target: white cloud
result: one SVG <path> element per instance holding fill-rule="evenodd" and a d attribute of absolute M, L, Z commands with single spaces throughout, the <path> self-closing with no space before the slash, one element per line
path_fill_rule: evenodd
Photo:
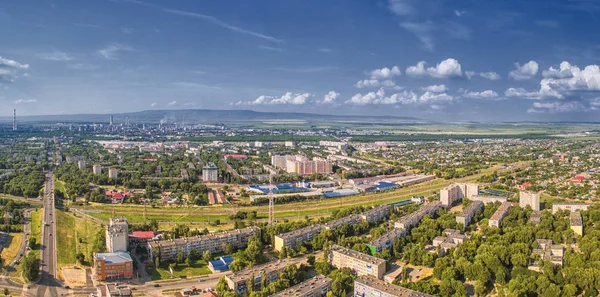
<path fill-rule="evenodd" d="M 467 11 L 455 10 L 454 11 L 455 15 L 460 17 L 461 16 L 465 14 L 466 12 Z"/>
<path fill-rule="evenodd" d="M 325 95 L 322 102 L 320 103 L 326 104 L 330 104 L 335 103 L 337 99 L 340 95 L 341 94 L 332 90 Z"/>
<path fill-rule="evenodd" d="M 64 52 L 58 51 L 53 51 L 55 52 L 41 53 L 36 56 L 42 59 L 52 61 L 69 61 L 74 59 L 73 57 Z"/>
<path fill-rule="evenodd" d="M 1 66 L 5 67 L 19 69 L 28 69 L 29 67 L 29 65 L 27 64 L 23 64 L 16 61 L 5 58 L 4 59 L 1 55 L 0 57 L 0 68 Z"/>
<path fill-rule="evenodd" d="M 570 62 L 564 61 L 560 63 L 559 69 L 554 69 L 556 68 L 551 67 L 547 70 L 543 70 L 541 75 L 545 78 L 568 78 L 573 76 L 573 74 L 572 70 L 579 71 L 579 67 L 573 66 L 569 63 Z"/>
<path fill-rule="evenodd" d="M 396 85 L 392 80 L 387 80 L 381 81 L 373 79 L 365 79 L 367 80 L 358 81 L 354 86 L 358 88 L 373 88 L 384 87 L 389 88 L 402 89 Z"/>
<path fill-rule="evenodd" d="M 178 102 L 174 100 L 175 101 L 172 101 L 168 103 L 167 102 L 167 106 L 173 106 Z"/>
<path fill-rule="evenodd" d="M 389 79 L 395 76 L 397 76 L 401 75 L 401 72 L 398 66 L 393 66 L 391 69 L 386 67 L 379 69 L 372 70 L 370 73 L 370 78 L 373 80 L 378 80 Z"/>
<path fill-rule="evenodd" d="M 434 26 L 432 22 L 425 22 L 421 23 L 413 22 L 405 22 L 400 24 L 400 27 L 414 34 L 419 40 L 422 44 L 423 49 L 427 51 L 433 51 L 435 47 L 435 42 L 434 44 L 433 36 Z"/>
<path fill-rule="evenodd" d="M 499 97 L 498 93 L 494 91 L 490 90 L 487 90 L 479 92 L 470 91 L 466 91 L 462 96 L 463 98 L 474 99 L 498 99 Z"/>
<path fill-rule="evenodd" d="M 511 88 L 513 87 L 509 88 L 505 91 L 505 96 L 508 97 L 513 97 L 525 99 L 531 99 L 536 100 L 541 99 L 543 98 L 542 94 L 539 93 L 541 92 L 535 91 L 531 92 L 527 91 L 523 88 Z"/>
<path fill-rule="evenodd" d="M 419 96 L 411 91 L 404 91 L 387 96 L 383 88 L 375 92 L 370 92 L 364 95 L 360 93 L 356 94 L 349 100 L 345 102 L 348 103 L 358 105 L 371 105 L 380 104 L 385 105 L 408 104 L 420 104 L 438 102 L 451 101 L 455 98 L 445 93 L 435 93 L 427 91 L 423 95 Z"/>
<path fill-rule="evenodd" d="M 298 93 L 286 92 L 285 94 L 279 97 L 275 96 L 270 96 L 262 95 L 257 98 L 253 101 L 248 101 L 244 102 L 240 101 L 235 105 L 302 105 L 308 103 L 314 95 L 310 93 Z"/>
<path fill-rule="evenodd" d="M 257 46 L 257 48 L 265 50 L 279 52 L 283 52 L 284 50 L 282 48 L 269 46 Z"/>
<path fill-rule="evenodd" d="M 389 0 L 388 6 L 390 10 L 394 13 L 398 15 L 403 16 L 409 15 L 415 12 L 415 8 L 410 4 L 408 0 Z"/>
<path fill-rule="evenodd" d="M 14 82 L 17 77 L 19 77 L 19 73 L 29 68 L 29 64 L 23 64 L 11 59 L 4 58 L 0 55 L 0 83 L 10 83 Z M 26 73 L 21 76 L 26 76 Z"/>
<path fill-rule="evenodd" d="M 432 85 L 427 87 L 421 88 L 424 90 L 429 92 L 438 93 L 443 93 L 449 90 L 448 89 L 445 84 L 440 84 L 442 85 Z"/>
<path fill-rule="evenodd" d="M 509 77 L 513 78 L 515 80 L 524 80 L 529 79 L 533 77 L 537 74 L 539 66 L 538 63 L 532 60 L 521 66 L 518 62 L 514 64 L 516 68 L 509 73 Z"/>
<path fill-rule="evenodd" d="M 15 104 L 22 104 L 35 103 L 38 101 L 35 99 L 19 99 L 12 102 Z"/>
<path fill-rule="evenodd" d="M 419 97 L 419 103 L 427 103 L 436 102 L 447 101 L 451 101 L 455 98 L 454 97 L 445 93 L 435 93 L 428 91 Z"/>
<path fill-rule="evenodd" d="M 425 68 L 426 61 L 421 61 L 416 64 L 418 65 L 407 67 L 406 74 L 413 77 L 425 76 L 427 75 L 435 78 L 439 78 L 462 77 L 462 70 L 461 65 L 456 59 L 450 58 L 441 62 L 434 67 Z"/>
<path fill-rule="evenodd" d="M 155 102 L 150 104 L 151 107 L 154 107 L 158 104 Z"/>
<path fill-rule="evenodd" d="M 131 47 L 124 45 L 116 43 L 112 43 L 106 47 L 97 51 L 97 54 L 106 59 L 111 60 L 117 59 L 118 53 L 124 51 L 130 51 L 134 50 Z"/>
<path fill-rule="evenodd" d="M 584 106 L 580 102 L 576 101 L 570 101 L 568 102 L 534 102 L 532 107 L 527 110 L 528 113 L 562 113 L 578 111 L 584 110 Z"/>
<path fill-rule="evenodd" d="M 494 72 L 481 72 L 469 71 L 465 71 L 465 76 L 469 79 L 473 78 L 478 76 L 479 77 L 490 80 L 499 80 L 502 78 L 501 77 L 498 73 Z"/>

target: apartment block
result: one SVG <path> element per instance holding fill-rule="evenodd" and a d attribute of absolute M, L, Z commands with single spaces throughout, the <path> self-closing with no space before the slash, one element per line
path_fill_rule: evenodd
<path fill-rule="evenodd" d="M 107 252 L 123 252 L 127 251 L 128 245 L 128 234 L 129 236 L 128 228 L 128 224 L 127 220 L 123 217 L 119 218 L 110 218 L 109 223 L 105 231 L 106 242 Z"/>
<path fill-rule="evenodd" d="M 571 212 L 570 217 L 570 226 L 574 233 L 580 235 L 578 236 L 583 236 L 583 231 L 584 233 L 583 226 L 583 222 L 581 213 L 578 211 L 574 211 L 576 212 Z"/>
<path fill-rule="evenodd" d="M 266 278 L 266 284 L 273 282 L 278 280 L 279 274 L 281 272 L 289 265 L 294 263 L 290 258 L 276 261 L 254 266 L 225 276 L 225 279 L 230 289 L 239 294 L 243 294 L 247 290 L 247 286 L 251 285 L 255 288 L 260 287 L 263 276 Z M 251 280 L 252 276 L 254 280 Z"/>
<path fill-rule="evenodd" d="M 272 155 L 271 158 L 271 165 L 272 165 L 277 168 L 283 169 L 287 169 L 286 160 L 286 155 Z"/>
<path fill-rule="evenodd" d="M 102 166 L 99 164 L 94 164 L 92 168 L 92 170 L 94 175 L 97 175 L 101 174 L 102 170 Z"/>
<path fill-rule="evenodd" d="M 528 223 L 533 223 L 531 224 L 537 225 L 541 222 L 542 212 L 540 211 L 533 211 L 530 216 L 528 220 Z"/>
<path fill-rule="evenodd" d="M 563 266 L 564 248 L 562 245 L 555 245 L 551 239 L 537 239 L 536 241 L 539 247 L 539 248 L 532 250 L 532 255 L 539 255 L 540 261 L 537 261 L 528 266 L 528 269 L 540 272 L 539 271 L 542 263 L 541 261 L 549 261 L 555 265 Z"/>
<path fill-rule="evenodd" d="M 118 177 L 118 170 L 115 168 L 109 168 L 108 171 L 108 175 L 109 179 L 117 179 Z"/>
<path fill-rule="evenodd" d="M 553 214 L 560 210 L 568 210 L 571 212 L 580 211 L 584 211 L 588 209 L 589 205 L 590 204 L 582 203 L 554 203 L 552 206 L 552 212 Z"/>
<path fill-rule="evenodd" d="M 86 162 L 84 160 L 80 160 L 76 163 L 78 164 L 78 169 L 82 170 L 85 169 L 86 165 Z"/>
<path fill-rule="evenodd" d="M 447 207 L 452 205 L 456 202 L 464 198 L 469 198 L 472 196 L 479 194 L 479 185 L 475 184 L 466 183 L 464 184 L 453 184 L 446 187 L 440 190 L 440 200 L 443 206 Z"/>
<path fill-rule="evenodd" d="M 214 182 L 218 181 L 218 168 L 215 164 L 211 162 L 202 168 L 202 180 L 205 182 Z"/>
<path fill-rule="evenodd" d="M 470 205 L 463 209 L 463 210 L 456 218 L 457 223 L 461 223 L 464 227 L 468 226 L 471 222 L 474 216 L 477 211 L 482 211 L 484 206 L 484 203 L 480 201 L 473 201 Z"/>
<path fill-rule="evenodd" d="M 289 232 L 276 235 L 274 238 L 274 250 L 280 252 L 283 247 L 290 248 L 295 248 L 297 243 L 301 241 L 307 242 L 311 241 L 313 237 L 321 232 L 324 227 L 321 225 L 311 225 L 306 227 Z"/>
<path fill-rule="evenodd" d="M 520 191 L 519 198 L 519 206 L 523 208 L 524 208 L 528 205 L 535 211 L 539 211 L 540 209 L 540 193 L 536 192 L 528 191 Z"/>
<path fill-rule="evenodd" d="M 508 201 L 508 197 L 501 196 L 485 195 L 475 195 L 473 196 L 472 196 L 468 199 L 475 201 L 480 201 L 484 203 L 485 204 L 489 203 L 493 203 L 497 202 L 504 203 Z"/>
<path fill-rule="evenodd" d="M 393 242 L 395 238 L 400 238 L 406 236 L 406 229 L 400 228 L 394 228 L 368 243 L 367 246 L 370 250 L 373 256 L 376 252 L 381 252 L 385 249 L 389 250 L 392 246 Z"/>
<path fill-rule="evenodd" d="M 361 216 L 362 220 L 366 221 L 370 223 L 374 223 L 382 221 L 385 217 L 390 215 L 390 209 L 391 209 L 390 205 L 386 204 L 385 204 L 370 209 L 362 213 Z"/>
<path fill-rule="evenodd" d="M 358 297 L 433 297 L 433 295 L 422 293 L 402 287 L 387 283 L 371 276 L 360 276 L 354 280 L 354 292 L 353 296 Z"/>
<path fill-rule="evenodd" d="M 508 215 L 509 210 L 512 206 L 513 205 L 509 202 L 503 202 L 491 217 L 489 220 L 489 226 L 491 227 L 495 227 L 500 228 L 502 220 Z"/>
<path fill-rule="evenodd" d="M 110 280 L 131 279 L 133 276 L 133 261 L 128 252 L 116 252 L 114 253 L 94 253 L 93 258 L 93 275 L 95 279 L 101 281 Z"/>
<path fill-rule="evenodd" d="M 314 277 L 301 283 L 280 292 L 275 294 L 271 295 L 271 297 L 321 297 L 325 296 L 331 287 L 332 279 L 329 278 L 323 275 L 318 275 Z"/>
<path fill-rule="evenodd" d="M 207 250 L 213 253 L 223 252 L 227 244 L 231 244 L 235 248 L 243 248 L 247 246 L 248 241 L 251 237 L 260 235 L 260 228 L 252 226 L 246 228 L 209 234 L 170 240 L 153 241 L 148 244 L 151 258 L 158 257 L 161 262 L 172 260 L 176 258 L 177 253 L 181 252 L 186 256 L 194 249 L 200 254 Z"/>
<path fill-rule="evenodd" d="M 358 275 L 370 275 L 380 279 L 382 278 L 386 271 L 386 261 L 382 259 L 368 255 L 346 248 L 336 245 L 331 245 L 328 260 L 331 265 L 339 269 L 344 268 L 349 268 Z"/>
<path fill-rule="evenodd" d="M 322 226 L 326 229 L 334 230 L 344 224 L 350 224 L 350 225 L 359 223 L 361 220 L 361 216 L 357 214 L 351 214 L 351 215 L 337 219 L 328 222 L 323 224 Z"/>
<path fill-rule="evenodd" d="M 421 219 L 427 215 L 433 216 L 436 212 L 438 210 L 442 207 L 442 201 L 435 201 L 430 203 L 426 204 L 418 210 L 414 212 L 399 219 L 395 224 L 395 228 L 405 229 L 409 229 L 419 223 Z"/>
<path fill-rule="evenodd" d="M 313 160 L 310 160 L 304 156 L 296 155 L 286 156 L 285 164 L 285 168 L 288 173 L 293 173 L 301 175 L 309 175 L 314 173 L 323 174 L 328 174 L 332 172 L 332 165 L 330 161 L 326 159 L 318 158 L 313 158 Z"/>

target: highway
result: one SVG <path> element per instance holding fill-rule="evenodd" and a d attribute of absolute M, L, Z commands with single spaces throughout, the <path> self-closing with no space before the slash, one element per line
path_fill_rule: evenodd
<path fill-rule="evenodd" d="M 42 232 L 42 249 L 40 258 L 41 262 L 41 270 L 37 290 L 35 296 L 49 296 L 53 297 L 60 296 L 59 292 L 64 293 L 60 282 L 56 277 L 57 268 L 56 267 L 56 243 L 55 236 L 56 232 L 55 215 L 54 194 L 53 175 L 51 172 L 46 175 L 46 184 L 43 199 Z"/>

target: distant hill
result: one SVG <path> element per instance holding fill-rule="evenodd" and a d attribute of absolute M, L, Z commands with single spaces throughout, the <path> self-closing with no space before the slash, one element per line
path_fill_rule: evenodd
<path fill-rule="evenodd" d="M 184 121 L 186 125 L 195 124 L 233 123 L 254 122 L 279 122 L 283 123 L 287 121 L 294 122 L 302 121 L 307 123 L 328 122 L 350 122 L 373 123 L 421 123 L 428 122 L 417 118 L 409 117 L 381 116 L 333 115 L 302 113 L 276 112 L 260 112 L 248 110 L 221 110 L 194 109 L 190 110 L 150 110 L 135 112 L 114 114 L 82 114 L 60 115 L 28 116 L 18 116 L 18 122 L 24 122 L 55 123 L 59 122 L 68 123 L 108 123 L 111 115 L 115 123 L 123 123 L 127 117 L 131 123 L 145 123 L 149 124 L 168 123 L 180 123 Z M 12 121 L 11 117 L 1 117 L 0 121 Z"/>

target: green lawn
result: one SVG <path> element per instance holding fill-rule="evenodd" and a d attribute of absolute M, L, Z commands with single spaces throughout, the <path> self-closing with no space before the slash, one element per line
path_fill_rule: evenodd
<path fill-rule="evenodd" d="M 41 246 L 41 235 L 42 213 L 42 209 L 35 209 L 37 210 L 31 212 L 31 216 L 30 229 L 31 229 L 30 238 L 35 238 L 36 240 L 36 246 L 32 252 L 39 254 Z"/>
<path fill-rule="evenodd" d="M 65 183 L 64 182 L 59 180 L 55 177 L 54 180 L 54 186 L 56 191 L 59 191 L 63 193 L 64 194 L 66 194 L 65 185 L 64 187 Z"/>
<path fill-rule="evenodd" d="M 88 256 L 92 254 L 92 245 L 94 238 L 98 232 L 102 229 L 100 225 L 90 220 L 80 218 L 64 212 L 57 210 L 56 213 L 57 234 L 56 235 L 58 255 L 57 262 L 59 267 L 70 266 L 76 264 L 76 254 L 82 252 L 86 257 L 86 261 L 91 262 Z"/>
<path fill-rule="evenodd" d="M 9 264 L 10 265 L 17 255 L 22 243 L 23 239 L 23 233 L 9 233 L 8 239 L 5 243 L 4 248 L 1 253 L 2 265 L 1 270 L 4 271 Z"/>
<path fill-rule="evenodd" d="M 186 264 L 180 264 L 175 268 L 173 268 L 174 276 L 178 278 L 189 278 L 204 275 L 210 274 L 212 273 L 209 269 L 206 262 L 203 260 L 197 260 L 191 267 Z M 153 280 L 164 279 L 171 279 L 171 274 L 168 267 L 168 264 L 163 264 L 156 270 L 150 262 L 148 266 L 150 268 L 149 274 Z"/>

